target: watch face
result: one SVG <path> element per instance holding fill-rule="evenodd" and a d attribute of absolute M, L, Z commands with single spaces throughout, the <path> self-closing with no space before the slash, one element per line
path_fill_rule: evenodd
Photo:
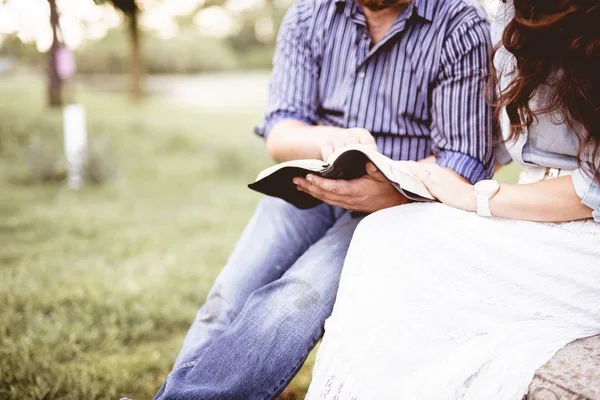
<path fill-rule="evenodd" d="M 475 186 L 476 191 L 483 194 L 494 194 L 498 191 L 499 187 L 499 183 L 497 181 L 491 180 L 485 180 L 477 183 Z"/>

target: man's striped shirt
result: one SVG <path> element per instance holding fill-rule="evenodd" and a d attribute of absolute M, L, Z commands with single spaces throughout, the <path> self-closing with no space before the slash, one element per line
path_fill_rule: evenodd
<path fill-rule="evenodd" d="M 408 5 L 381 41 L 374 46 L 371 41 L 364 12 L 356 0 L 298 0 L 285 17 L 279 33 L 265 121 L 256 131 L 264 137 L 275 124 L 284 119 L 296 119 L 312 125 L 320 124 L 346 128 L 359 127 L 369 130 L 374 136 L 381 152 L 394 160 L 418 160 L 434 154 L 438 164 L 453 169 L 472 182 L 490 177 L 493 171 L 493 160 L 491 148 L 492 112 L 485 95 L 491 48 L 489 24 L 483 11 L 474 0 L 415 0 Z"/>

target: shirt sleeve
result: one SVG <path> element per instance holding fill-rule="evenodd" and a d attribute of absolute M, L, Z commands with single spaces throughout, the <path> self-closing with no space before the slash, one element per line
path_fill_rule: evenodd
<path fill-rule="evenodd" d="M 582 203 L 593 210 L 593 217 L 595 221 L 600 223 L 600 183 L 597 178 L 595 179 L 586 172 L 580 169 L 576 169 L 572 176 L 573 184 L 578 195 L 582 199 Z"/>
<path fill-rule="evenodd" d="M 436 84 L 432 94 L 432 136 L 433 152 L 437 157 L 437 164 L 452 169 L 473 183 L 493 176 L 492 129 L 492 109 L 486 100 L 489 69 L 489 59 L 492 48 L 489 23 L 474 10 L 446 37 L 442 50 L 440 61 L 440 70 Z"/>
<path fill-rule="evenodd" d="M 310 28 L 310 22 L 313 12 L 313 8 L 308 0 L 299 0 L 288 11 L 283 21 L 279 31 L 273 65 L 273 72 L 269 87 L 269 92 L 265 118 L 262 125 L 255 129 L 255 133 L 265 138 L 273 126 L 278 122 L 284 119 L 296 119 L 312 125 L 317 124 L 317 88 L 319 72 L 319 67 L 312 46 Z"/>

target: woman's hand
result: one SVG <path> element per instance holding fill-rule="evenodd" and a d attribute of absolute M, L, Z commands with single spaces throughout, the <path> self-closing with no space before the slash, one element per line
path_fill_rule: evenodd
<path fill-rule="evenodd" d="M 409 161 L 400 164 L 410 171 L 422 181 L 434 197 L 446 205 L 456 208 L 472 212 L 476 211 L 477 205 L 476 196 L 474 187 L 461 176 L 451 169 L 442 167 L 436 164 L 425 164 Z"/>
<path fill-rule="evenodd" d="M 408 199 L 398 192 L 372 163 L 367 163 L 366 168 L 367 173 L 364 177 L 348 181 L 342 180 L 333 180 L 321 178 L 313 175 L 308 175 L 307 179 L 299 178 L 295 178 L 294 182 L 299 190 L 304 192 L 328 204 L 340 207 L 347 210 L 366 213 L 371 213 L 383 209 L 407 203 Z"/>

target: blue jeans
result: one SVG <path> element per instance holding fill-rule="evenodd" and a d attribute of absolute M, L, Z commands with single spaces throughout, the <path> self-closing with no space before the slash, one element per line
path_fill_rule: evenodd
<path fill-rule="evenodd" d="M 265 198 L 261 202 L 199 312 L 188 333 L 174 367 L 156 396 L 155 400 L 235 400 L 274 399 L 279 395 L 299 370 L 309 353 L 322 335 L 324 322 L 332 312 L 344 259 L 353 233 L 360 219 L 341 209 L 323 204 L 310 210 L 300 210 L 279 199 Z"/>

